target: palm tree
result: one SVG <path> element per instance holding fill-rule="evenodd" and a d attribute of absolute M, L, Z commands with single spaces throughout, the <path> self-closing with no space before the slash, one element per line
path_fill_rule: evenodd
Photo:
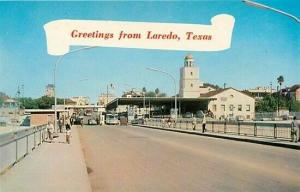
<path fill-rule="evenodd" d="M 156 98 L 160 92 L 160 91 L 157 87 L 155 90 Z"/>
<path fill-rule="evenodd" d="M 284 82 L 284 78 L 281 74 L 277 79 L 278 82 L 280 86 L 280 92 L 278 92 L 277 105 L 277 117 L 279 114 L 279 98 L 281 94 L 282 90 L 281 89 L 282 83 Z"/>
<path fill-rule="evenodd" d="M 142 90 L 142 92 L 146 93 L 147 92 L 146 87 L 143 87 Z"/>
<path fill-rule="evenodd" d="M 281 74 L 277 79 L 278 82 L 280 86 L 280 92 L 281 90 L 281 86 L 284 81 L 284 78 Z"/>

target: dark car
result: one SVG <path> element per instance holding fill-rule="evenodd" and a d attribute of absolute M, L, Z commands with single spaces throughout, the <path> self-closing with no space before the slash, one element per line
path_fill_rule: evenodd
<path fill-rule="evenodd" d="M 83 118 L 79 117 L 76 117 L 74 121 L 74 125 L 81 125 L 81 122 Z"/>

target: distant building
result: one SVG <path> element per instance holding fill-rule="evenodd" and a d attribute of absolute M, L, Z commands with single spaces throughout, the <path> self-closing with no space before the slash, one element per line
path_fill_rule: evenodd
<path fill-rule="evenodd" d="M 261 99 L 267 95 L 269 95 L 277 91 L 271 87 L 265 87 L 259 86 L 253 89 L 248 89 L 244 91 L 251 93 L 255 98 L 256 99 Z"/>
<path fill-rule="evenodd" d="M 180 84 L 179 97 L 190 98 L 196 98 L 201 96 L 199 95 L 216 90 L 212 87 L 203 85 L 203 82 L 200 81 L 199 76 L 199 67 L 194 64 L 194 60 L 192 56 L 193 55 L 187 55 L 184 59 L 184 65 L 185 66 L 180 69 Z"/>
<path fill-rule="evenodd" d="M 77 97 L 72 97 L 69 99 L 76 103 L 76 105 L 82 106 L 85 105 L 89 105 L 90 102 L 89 97 L 81 96 L 75 96 Z"/>
<path fill-rule="evenodd" d="M 49 84 L 46 86 L 45 93 L 44 95 L 48 97 L 54 97 L 54 85 L 53 84 Z"/>
<path fill-rule="evenodd" d="M 208 105 L 208 109 L 213 115 L 215 119 L 227 119 L 239 117 L 244 119 L 248 119 L 249 120 L 254 118 L 255 112 L 255 99 L 252 97 L 244 93 L 232 88 L 225 88 L 227 89 L 222 89 L 215 91 L 210 92 L 202 95 L 200 96 L 217 99 L 216 100 L 210 101 Z"/>
<path fill-rule="evenodd" d="M 123 97 L 129 98 L 136 97 L 143 97 L 144 95 L 144 93 L 140 91 L 136 91 L 132 90 L 130 91 L 124 92 L 122 96 Z"/>
<path fill-rule="evenodd" d="M 114 94 L 107 93 L 109 94 L 105 93 L 102 93 L 98 98 L 98 105 L 101 105 L 106 106 L 107 104 L 108 103 L 117 98 L 116 97 L 116 96 L 112 95 Z"/>
<path fill-rule="evenodd" d="M 295 84 L 297 85 L 294 85 L 289 88 L 289 92 L 290 96 L 296 100 L 296 101 L 300 101 L 300 84 Z"/>

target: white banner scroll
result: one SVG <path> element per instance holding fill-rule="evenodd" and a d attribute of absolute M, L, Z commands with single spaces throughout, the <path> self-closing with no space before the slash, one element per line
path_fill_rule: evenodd
<path fill-rule="evenodd" d="M 70 49 L 70 46 L 94 46 L 109 47 L 132 48 L 152 49 L 173 50 L 200 51 L 218 51 L 230 48 L 232 33 L 235 21 L 233 16 L 225 14 L 215 15 L 211 20 L 212 25 L 190 24 L 162 23 L 138 22 L 110 21 L 76 20 L 58 20 L 52 21 L 44 25 L 45 33 L 46 31 L 47 47 L 48 53 L 52 55 L 62 55 L 68 53 Z"/>

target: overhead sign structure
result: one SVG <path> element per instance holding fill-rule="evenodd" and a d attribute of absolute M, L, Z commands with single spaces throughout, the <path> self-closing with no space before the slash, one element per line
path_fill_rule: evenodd
<path fill-rule="evenodd" d="M 46 31 L 47 47 L 48 53 L 51 55 L 63 55 L 69 52 L 71 46 L 91 46 L 108 47 L 131 48 L 151 49 L 172 50 L 197 51 L 220 51 L 230 48 L 233 29 L 235 20 L 233 16 L 225 14 L 215 15 L 211 20 L 211 25 L 193 24 L 162 23 L 140 22 L 109 21 L 77 20 L 58 20 L 52 21 L 44 25 L 45 33 Z"/>

